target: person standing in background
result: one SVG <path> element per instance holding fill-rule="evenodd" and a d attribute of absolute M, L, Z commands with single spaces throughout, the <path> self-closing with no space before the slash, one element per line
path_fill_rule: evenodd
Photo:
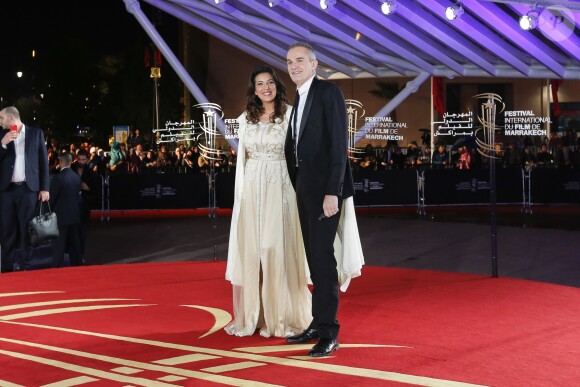
<path fill-rule="evenodd" d="M 37 201 L 48 201 L 50 197 L 49 189 L 50 183 L 47 150 L 43 133 L 41 129 L 28 126 L 22 123 L 19 111 L 14 107 L 6 107 L 0 111 L 0 125 L 3 129 L 0 135 L 1 144 L 0 149 L 0 242 L 2 257 L 2 272 L 26 270 L 28 266 L 33 250 L 29 243 L 28 238 L 27 224 L 35 215 Z"/>
<path fill-rule="evenodd" d="M 91 170 L 88 166 L 88 152 L 82 149 L 78 153 L 76 161 L 72 163 L 71 170 L 79 175 L 81 179 L 80 191 L 81 195 L 79 204 L 80 210 L 80 236 L 81 256 L 84 260 L 85 245 L 88 226 L 90 219 L 91 208 L 94 208 L 99 192 L 99 178 L 96 173 Z"/>
<path fill-rule="evenodd" d="M 80 208 L 79 203 L 81 196 L 81 177 L 71 169 L 72 157 L 71 153 L 64 153 L 59 155 L 60 171 L 54 177 L 51 183 L 50 192 L 50 200 L 51 208 L 57 215 L 59 233 L 59 237 L 52 241 L 52 267 L 63 267 L 65 250 L 69 253 L 70 262 L 71 266 L 82 265 L 80 235 Z"/>

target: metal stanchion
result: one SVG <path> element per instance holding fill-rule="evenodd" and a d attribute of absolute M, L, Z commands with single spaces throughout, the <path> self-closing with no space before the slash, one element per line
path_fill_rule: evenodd
<path fill-rule="evenodd" d="M 533 214 L 531 203 L 531 176 L 532 168 L 522 168 L 522 184 L 523 200 L 522 207 L 521 211 L 525 214 Z"/>
<path fill-rule="evenodd" d="M 105 179 L 106 194 L 107 212 L 107 222 L 111 221 L 110 220 L 110 176 L 107 176 Z"/>
<path fill-rule="evenodd" d="M 425 171 L 417 170 L 417 201 L 418 199 L 417 206 L 417 214 L 419 215 L 426 216 L 425 199 L 424 187 L 425 183 Z"/>
<path fill-rule="evenodd" d="M 215 164 L 214 160 L 211 160 L 209 172 L 208 177 L 208 216 L 212 221 L 213 245 L 213 261 L 217 262 L 219 260 L 218 255 L 217 232 L 217 226 L 216 222 L 217 208 L 216 185 L 215 185 L 217 173 L 215 171 Z"/>
<path fill-rule="evenodd" d="M 101 222 L 105 221 L 104 220 L 105 202 L 105 181 L 103 176 L 101 175 L 99 175 L 101 179 Z"/>
<path fill-rule="evenodd" d="M 475 139 L 478 153 L 489 160 L 490 176 L 490 218 L 491 228 L 490 232 L 491 240 L 491 255 L 492 277 L 498 277 L 498 255 L 497 236 L 498 232 L 497 227 L 496 194 L 496 161 L 499 157 L 496 152 L 495 147 L 495 133 L 500 129 L 496 124 L 496 118 L 497 114 L 503 112 L 505 105 L 500 95 L 492 93 L 483 93 L 473 97 L 486 101 L 481 104 L 481 114 L 478 118 L 482 126 L 474 132 Z M 480 139 L 476 136 L 480 132 Z"/>
<path fill-rule="evenodd" d="M 497 278 L 498 276 L 498 265 L 497 228 L 496 192 L 496 159 L 493 157 L 489 159 L 490 177 L 490 205 L 491 241 L 491 249 L 492 271 L 492 277 Z"/>
<path fill-rule="evenodd" d="M 105 221 L 104 220 L 105 212 L 105 204 L 107 207 L 107 222 L 111 221 L 110 220 L 110 209 L 109 186 L 109 176 L 106 177 L 106 178 L 101 175 L 101 222 Z"/>

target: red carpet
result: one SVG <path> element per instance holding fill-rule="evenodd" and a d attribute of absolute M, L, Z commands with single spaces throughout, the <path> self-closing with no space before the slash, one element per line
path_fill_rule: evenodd
<path fill-rule="evenodd" d="M 56 269 L 4 274 L 0 278 L 0 386 L 78 386 L 185 386 L 202 385 L 371 386 L 382 385 L 461 386 L 478 385 L 501 386 L 574 386 L 580 379 L 580 289 L 512 279 L 494 279 L 471 275 L 411 270 L 365 267 L 362 277 L 354 280 L 348 292 L 341 295 L 341 349 L 331 358 L 313 360 L 304 356 L 310 346 L 289 346 L 279 339 L 229 337 L 222 329 L 231 311 L 230 286 L 224 279 L 225 263 L 179 263 L 122 265 Z"/>

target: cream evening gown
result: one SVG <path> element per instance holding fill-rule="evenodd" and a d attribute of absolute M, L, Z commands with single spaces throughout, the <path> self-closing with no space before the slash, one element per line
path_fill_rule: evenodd
<path fill-rule="evenodd" d="M 245 113 L 239 119 L 239 143 L 234 206 L 230 236 L 226 277 L 233 284 L 233 298 L 234 320 L 225 327 L 226 332 L 232 335 L 243 336 L 252 335 L 258 329 L 263 337 L 284 337 L 298 333 L 307 328 L 311 321 L 311 295 L 308 289 L 309 274 L 298 217 L 295 193 L 289 178 L 284 153 L 284 145 L 290 108 L 284 121 L 253 124 L 247 123 Z"/>

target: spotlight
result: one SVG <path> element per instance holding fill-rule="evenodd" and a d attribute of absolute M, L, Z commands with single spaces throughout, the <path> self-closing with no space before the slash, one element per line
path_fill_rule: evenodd
<path fill-rule="evenodd" d="M 224 0 L 214 0 L 215 2 L 215 4 L 220 4 L 226 1 Z"/>
<path fill-rule="evenodd" d="M 383 14 L 388 15 L 395 13 L 398 5 L 396 1 L 394 0 L 386 0 L 388 1 L 383 1 L 381 6 L 381 10 Z"/>
<path fill-rule="evenodd" d="M 538 23 L 538 19 L 539 15 L 537 11 L 533 10 L 522 16 L 519 20 L 519 24 L 521 29 L 524 30 L 531 30 L 537 27 Z"/>
<path fill-rule="evenodd" d="M 322 10 L 326 10 L 336 4 L 336 0 L 320 0 L 320 7 Z"/>
<path fill-rule="evenodd" d="M 268 3 L 269 7 L 271 7 L 271 8 L 276 6 L 280 4 L 282 0 L 269 0 Z"/>
<path fill-rule="evenodd" d="M 445 15 L 448 20 L 452 21 L 460 17 L 464 12 L 464 10 L 459 1 L 455 6 L 450 6 L 446 8 Z"/>

